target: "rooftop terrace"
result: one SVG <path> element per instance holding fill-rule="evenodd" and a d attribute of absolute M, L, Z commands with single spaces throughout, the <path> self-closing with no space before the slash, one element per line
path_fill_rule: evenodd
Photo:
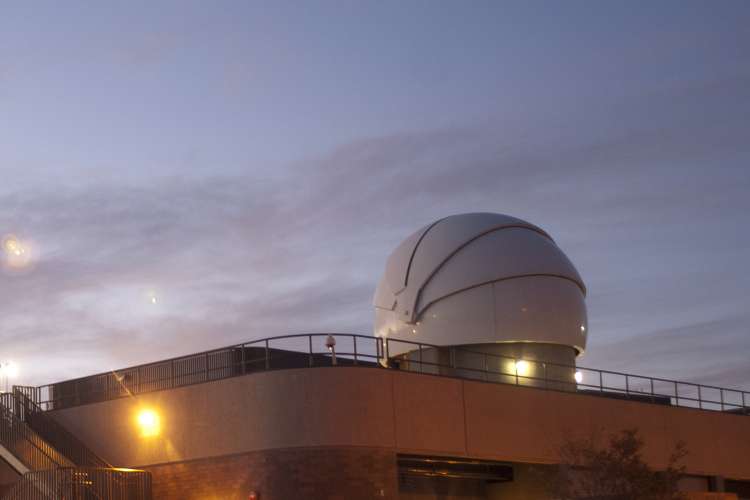
<path fill-rule="evenodd" d="M 245 375 L 262 371 L 309 367 L 338 366 L 365 366 L 497 383 L 524 386 L 537 390 L 571 391 L 594 396 L 627 399 L 644 403 L 750 415 L 750 392 L 740 390 L 619 372 L 494 355 L 456 347 L 447 347 L 353 334 L 330 333 L 311 333 L 272 337 L 197 353 L 41 386 L 19 388 L 44 410 L 54 410 Z M 405 345 L 410 354 L 390 357 L 389 352 L 403 352 Z"/>

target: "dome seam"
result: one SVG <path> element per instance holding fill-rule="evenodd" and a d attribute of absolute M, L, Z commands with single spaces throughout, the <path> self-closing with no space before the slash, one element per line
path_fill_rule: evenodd
<path fill-rule="evenodd" d="M 559 278 L 574 283 L 581 291 L 585 298 L 586 291 L 582 284 L 575 280 L 567 276 L 550 273 L 527 273 L 490 280 L 479 283 L 453 291 L 437 299 L 433 300 L 421 307 L 419 307 L 419 312 L 414 315 L 414 321 L 417 321 L 428 308 L 444 299 L 460 293 L 487 285 L 520 278 L 537 277 L 546 277 Z M 417 303 L 414 305 L 419 305 L 419 299 L 417 299 Z"/>

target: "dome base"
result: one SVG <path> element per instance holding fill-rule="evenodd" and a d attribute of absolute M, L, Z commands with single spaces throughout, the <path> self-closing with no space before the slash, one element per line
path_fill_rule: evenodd
<path fill-rule="evenodd" d="M 395 356 L 389 360 L 390 364 L 396 365 L 401 369 L 437 375 L 458 377 L 559 390 L 576 390 L 575 365 L 576 351 L 572 347 L 546 343 L 510 342 L 508 343 L 477 344 L 449 347 L 426 347 Z"/>

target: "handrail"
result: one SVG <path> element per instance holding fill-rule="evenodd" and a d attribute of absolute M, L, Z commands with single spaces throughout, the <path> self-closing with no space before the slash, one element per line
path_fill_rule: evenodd
<path fill-rule="evenodd" d="M 19 417 L 34 431 L 77 466 L 110 468 L 113 466 L 92 451 L 80 440 L 52 417 L 44 412 L 34 401 L 25 394 L 23 388 L 14 385 L 13 395 L 22 412 Z"/>
<path fill-rule="evenodd" d="M 123 372 L 135 369 L 164 363 L 181 361 L 199 356 L 209 355 L 226 351 L 230 349 L 235 349 L 256 344 L 261 344 L 265 342 L 271 342 L 280 340 L 305 338 L 312 337 L 326 337 L 330 335 L 337 338 L 344 337 L 352 338 L 353 337 L 361 338 L 369 341 L 378 340 L 380 339 L 369 335 L 342 333 L 322 333 L 317 332 L 313 333 L 292 334 L 268 337 L 239 344 L 234 344 L 197 353 L 183 355 L 158 361 L 141 364 L 117 370 L 116 371 Z M 107 371 L 67 380 L 63 382 L 72 382 L 91 379 L 90 378 L 110 375 L 113 371 Z M 42 385 L 34 388 L 38 390 L 53 384 Z"/>
<path fill-rule="evenodd" d="M 42 470 L 73 465 L 73 463 L 59 452 L 20 419 L 15 407 L 17 402 L 11 393 L 1 393 L 0 398 L 0 442 L 5 447 L 22 463 L 32 471 Z"/>
<path fill-rule="evenodd" d="M 462 347 L 448 347 L 397 339 L 339 333 L 308 333 L 276 336 L 173 358 L 28 389 L 42 410 L 51 410 L 228 378 L 266 370 L 336 365 L 349 366 L 361 364 L 492 382 L 541 388 L 610 395 L 619 394 L 629 398 L 677 406 L 750 415 L 750 392 L 720 387 L 558 363 L 486 353 Z M 334 338 L 339 347 L 331 349 L 321 344 L 317 350 L 313 343 L 329 336 Z M 446 353 L 451 361 L 441 362 L 437 353 Z M 390 356 L 396 346 L 406 355 Z M 474 356 L 478 363 L 464 363 Z M 524 370 L 519 369 L 521 362 L 525 363 Z M 289 341 L 297 342 L 290 349 Z M 341 347 L 351 345 L 351 350 Z"/>
<path fill-rule="evenodd" d="M 538 382 L 537 386 L 562 385 L 573 386 L 576 390 L 593 391 L 609 395 L 613 393 L 647 397 L 653 402 L 663 403 L 665 399 L 670 404 L 676 406 L 718 411 L 726 411 L 750 415 L 750 392 L 714 386 L 613 371 L 596 369 L 526 358 L 519 358 L 482 352 L 464 348 L 439 346 L 396 339 L 386 339 L 386 349 L 392 343 L 413 345 L 412 353 L 418 353 L 419 359 L 406 359 L 407 365 L 411 364 L 418 365 L 416 371 L 424 372 L 423 365 L 465 371 L 477 371 L 484 374 L 484 380 L 488 380 L 492 376 L 508 376 L 516 378 L 513 382 L 499 381 L 516 385 L 533 385 Z M 455 352 L 484 357 L 484 367 L 480 369 L 474 367 L 458 366 L 421 360 L 425 348 L 452 352 L 451 359 L 455 359 Z M 541 368 L 542 376 L 520 374 L 517 367 L 521 361 L 533 367 Z M 487 367 L 487 359 L 503 361 L 512 368 L 508 370 L 492 370 Z M 633 389 L 632 381 L 648 382 L 648 390 Z M 558 373 L 567 373 L 562 378 L 546 376 L 550 368 L 557 368 Z M 605 383 L 605 374 L 619 378 L 620 384 Z M 717 400 L 705 397 L 705 389 L 718 391 Z M 670 391 L 656 390 L 655 385 L 660 382 L 669 385 Z M 685 393 L 685 387 L 694 388 L 694 393 Z M 728 398 L 729 395 L 734 395 L 734 399 Z M 592 374 L 595 383 L 591 383 Z"/>
<path fill-rule="evenodd" d="M 0 393 L 0 443 L 20 461 L 29 470 L 17 484 L 3 496 L 3 500 L 29 500 L 71 498 L 86 498 L 92 500 L 114 498 L 141 500 L 151 500 L 151 480 L 150 473 L 138 470 L 113 468 L 105 461 L 97 456 L 50 416 L 46 414 L 26 395 L 28 388 L 14 387 L 14 393 Z M 84 466 L 75 466 L 75 461 Z M 87 462 L 95 465 L 86 467 Z"/>
<path fill-rule="evenodd" d="M 3 496 L 3 500 L 30 500 L 67 498 L 106 499 L 151 500 L 152 494 L 152 484 L 150 472 L 132 469 L 81 467 L 61 467 L 48 470 L 29 472 L 9 491 Z"/>

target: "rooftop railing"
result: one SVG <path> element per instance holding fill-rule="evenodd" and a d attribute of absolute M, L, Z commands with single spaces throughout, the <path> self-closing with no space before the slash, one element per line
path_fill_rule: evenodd
<path fill-rule="evenodd" d="M 6 500 L 74 499 L 97 500 L 151 500 L 152 496 L 151 474 L 146 471 L 129 469 L 107 468 L 71 467 L 62 467 L 47 470 L 35 471 L 27 473 L 1 499 Z"/>
<path fill-rule="evenodd" d="M 97 456 L 49 415 L 41 411 L 27 395 L 24 388 L 14 387 L 13 393 L 0 393 L 0 445 L 18 461 L 13 467 L 19 472 L 27 471 L 20 480 L 2 496 L 2 500 L 72 499 L 151 500 L 151 478 L 149 472 L 127 469 L 113 468 Z"/>
<path fill-rule="evenodd" d="M 79 439 L 56 420 L 45 412 L 40 406 L 33 401 L 33 393 L 35 388 L 14 386 L 12 393 L 6 393 L 1 396 L 12 398 L 13 409 L 16 416 L 61 454 L 72 461 L 71 465 L 100 468 L 112 468 L 112 465 L 97 455 L 91 450 Z"/>
<path fill-rule="evenodd" d="M 33 471 L 74 465 L 71 461 L 61 454 L 34 431 L 27 426 L 16 411 L 18 402 L 11 393 L 2 393 L 0 397 L 0 444 L 4 447 L 27 468 Z"/>
<path fill-rule="evenodd" d="M 43 410 L 52 410 L 207 382 L 269 370 L 327 366 L 375 366 L 406 371 L 546 389 L 622 398 L 650 403 L 750 415 L 750 393 L 740 390 L 549 362 L 533 359 L 515 358 L 456 347 L 446 347 L 394 339 L 351 334 L 312 333 L 273 337 L 240 344 L 28 389 L 27 393 Z M 335 346 L 329 346 L 331 338 L 335 340 Z"/>

